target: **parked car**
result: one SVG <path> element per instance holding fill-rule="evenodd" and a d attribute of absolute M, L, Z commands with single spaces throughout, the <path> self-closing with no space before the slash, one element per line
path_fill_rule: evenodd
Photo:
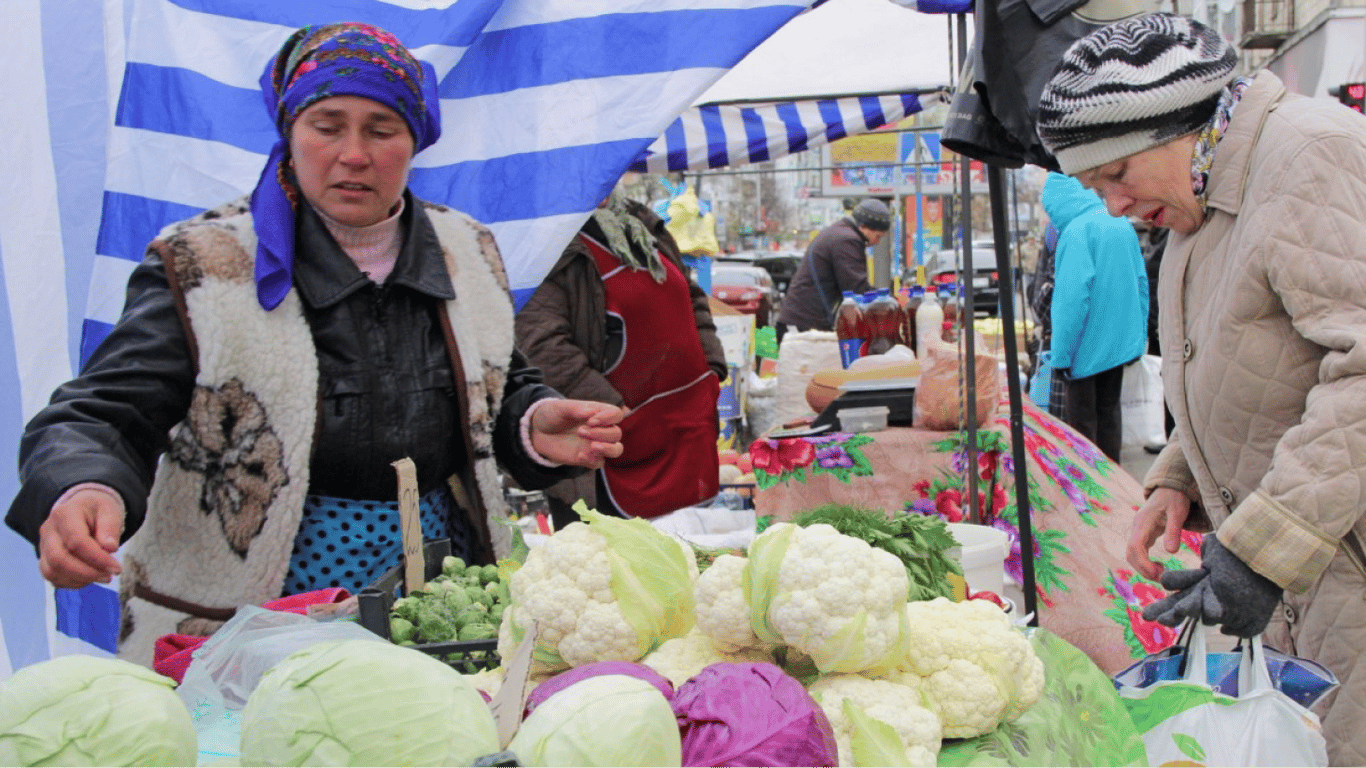
<path fill-rule="evenodd" d="M 804 252 L 787 250 L 776 251 L 766 250 L 746 250 L 733 253 L 721 253 L 714 258 L 717 262 L 746 264 L 760 267 L 768 272 L 779 296 L 784 295 L 791 280 L 804 256 Z"/>
<path fill-rule="evenodd" d="M 722 261 L 712 265 L 711 276 L 711 295 L 742 313 L 755 315 L 757 328 L 767 326 L 777 307 L 780 297 L 768 272 L 759 266 Z"/>
<path fill-rule="evenodd" d="M 999 316 L 1000 276 L 997 269 L 995 250 L 989 247 L 977 247 L 972 249 L 974 310 L 976 314 L 984 313 L 989 316 Z M 945 249 L 932 254 L 926 261 L 926 278 L 933 286 L 948 283 L 962 284 L 962 254 L 952 249 Z"/>
<path fill-rule="evenodd" d="M 766 270 L 769 274 L 779 295 L 785 295 L 789 284 L 804 257 L 804 251 L 771 251 L 761 253 L 753 260 L 754 264 Z"/>

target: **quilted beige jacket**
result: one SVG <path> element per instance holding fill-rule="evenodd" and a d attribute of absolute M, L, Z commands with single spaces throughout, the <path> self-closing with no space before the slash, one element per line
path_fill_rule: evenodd
<path fill-rule="evenodd" d="M 1181 488 L 1200 506 L 1226 546 L 1259 572 L 1286 588 L 1286 603 L 1266 637 L 1270 645 L 1327 664 L 1344 683 L 1323 722 L 1333 764 L 1366 765 L 1366 669 L 1357 671 L 1366 650 L 1366 591 L 1358 542 L 1366 539 L 1366 240 L 1366 119 L 1335 103 L 1291 94 L 1274 74 L 1261 71 L 1245 93 L 1218 148 L 1209 181 L 1209 211 L 1204 225 L 1192 235 L 1171 234 L 1158 278 L 1164 389 L 1179 437 L 1157 459 L 1144 486 Z"/>

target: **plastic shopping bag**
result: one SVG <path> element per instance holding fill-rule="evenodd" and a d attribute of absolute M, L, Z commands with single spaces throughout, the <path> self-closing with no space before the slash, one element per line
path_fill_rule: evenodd
<path fill-rule="evenodd" d="M 322 622 L 302 615 L 245 605 L 195 651 L 177 693 L 195 721 L 199 744 L 199 764 L 238 756 L 241 723 L 240 712 L 262 675 L 279 661 L 297 651 L 317 643 L 334 640 L 361 639 L 388 642 L 353 621 Z"/>
<path fill-rule="evenodd" d="M 1121 393 L 1122 444 L 1126 446 L 1142 447 L 1152 445 L 1162 445 L 1167 442 L 1163 393 L 1160 370 L 1162 358 L 1152 355 L 1144 355 L 1124 369 Z"/>
<path fill-rule="evenodd" d="M 1053 370 L 1050 349 L 1039 352 L 1038 363 L 1030 381 L 1029 392 L 1030 400 L 1041 409 L 1048 410 L 1051 396 L 1051 388 L 1053 377 Z"/>
<path fill-rule="evenodd" d="M 1304 707 L 1311 708 L 1319 699 L 1339 686 L 1339 681 L 1333 672 L 1319 663 L 1287 654 L 1264 644 L 1265 662 L 1273 687 Z M 1177 680 L 1181 678 L 1193 623 L 1187 623 L 1176 644 L 1149 655 L 1113 676 L 1116 689 L 1145 688 L 1164 680 Z M 1241 645 L 1230 652 L 1206 652 L 1206 682 L 1217 692 L 1236 697 L 1238 693 L 1238 671 L 1243 654 Z"/>
<path fill-rule="evenodd" d="M 1186 653 L 1186 670 L 1180 679 L 1158 681 L 1146 687 L 1120 686 L 1120 695 L 1144 741 L 1150 765 L 1265 766 L 1327 766 L 1327 753 L 1318 717 L 1273 686 L 1260 636 L 1250 639 L 1239 655 L 1237 678 L 1238 695 L 1231 696 L 1218 692 L 1208 684 L 1207 656 L 1204 630 L 1194 632 Z"/>

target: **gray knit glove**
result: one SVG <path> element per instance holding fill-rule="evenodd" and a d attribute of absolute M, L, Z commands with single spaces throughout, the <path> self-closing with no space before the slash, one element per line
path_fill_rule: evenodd
<path fill-rule="evenodd" d="M 1251 638 L 1264 630 L 1282 597 L 1282 587 L 1253 570 L 1220 543 L 1212 532 L 1204 536 L 1202 544 L 1202 563 L 1200 568 L 1165 572 L 1160 579 L 1162 586 L 1172 593 L 1142 610 L 1142 618 L 1169 626 L 1176 626 L 1188 618 L 1196 618 L 1206 625 L 1220 625 L 1222 634 Z"/>

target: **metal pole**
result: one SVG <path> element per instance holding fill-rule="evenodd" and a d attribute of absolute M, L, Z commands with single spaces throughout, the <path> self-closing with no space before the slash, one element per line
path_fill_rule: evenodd
<path fill-rule="evenodd" d="M 960 241 L 963 257 L 963 268 L 959 271 L 963 286 L 963 305 L 959 310 L 964 346 L 965 394 L 963 403 L 966 435 L 965 447 L 967 464 L 966 478 L 969 519 L 974 523 L 984 522 L 979 500 L 977 467 L 978 463 L 976 398 L 977 392 L 975 345 L 975 304 L 973 284 L 975 273 L 973 264 L 970 159 L 960 154 Z M 960 72 L 967 55 L 967 15 L 961 13 L 956 15 L 959 61 Z M 957 301 L 956 295 L 949 300 Z"/>
<path fill-rule="evenodd" d="M 1004 334 L 1009 398 L 1012 454 L 1015 479 L 1018 526 L 1021 549 L 1023 608 L 1024 614 L 1031 616 L 1030 625 L 1038 626 L 1034 564 L 1034 540 L 1028 490 L 1028 467 L 1024 441 L 1023 426 L 1022 390 L 1019 379 L 1019 362 L 1016 336 L 1013 327 Z M 992 218 L 995 234 L 996 261 L 999 274 L 1007 276 L 1010 264 L 1007 244 L 1001 234 L 1006 231 L 1006 212 L 1001 167 L 988 164 L 987 169 Z M 1000 290 L 1002 316 L 1013 317 L 1014 308 L 1013 290 Z"/>
<path fill-rule="evenodd" d="M 917 267 L 924 265 L 924 218 L 922 170 L 922 148 L 923 142 L 918 134 L 914 138 L 914 182 L 916 213 L 915 250 L 915 263 Z M 917 280 L 921 277 L 917 269 Z"/>

